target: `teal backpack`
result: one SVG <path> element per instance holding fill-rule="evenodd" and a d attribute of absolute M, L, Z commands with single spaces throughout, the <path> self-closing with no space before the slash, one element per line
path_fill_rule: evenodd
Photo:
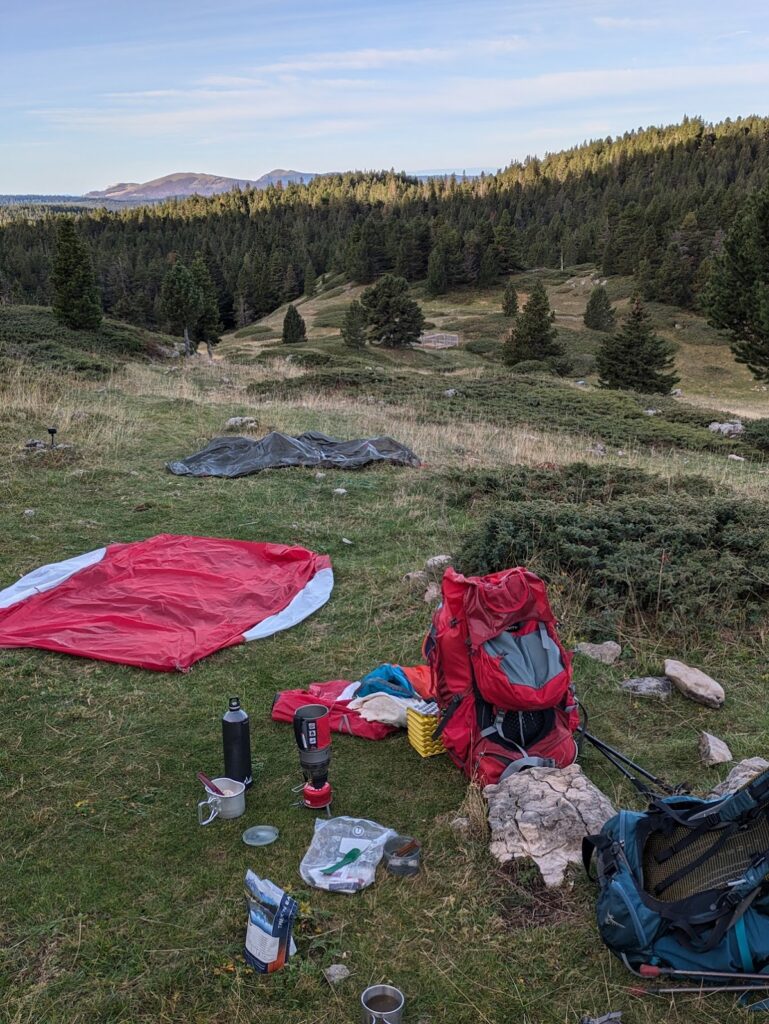
<path fill-rule="evenodd" d="M 682 974 L 701 977 L 704 981 L 724 985 L 726 978 L 766 977 L 769 988 L 769 769 L 737 792 L 718 799 L 702 799 L 687 794 L 655 798 L 646 812 L 621 811 L 605 824 L 600 834 L 584 839 L 583 857 L 588 873 L 594 857 L 600 889 L 597 904 L 598 928 L 605 943 L 632 971 L 645 977 Z"/>

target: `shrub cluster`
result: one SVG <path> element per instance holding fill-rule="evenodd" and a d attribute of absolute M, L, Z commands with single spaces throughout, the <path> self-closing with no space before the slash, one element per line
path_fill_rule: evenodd
<path fill-rule="evenodd" d="M 660 630 L 694 631 L 703 628 L 732 629 L 766 615 L 769 604 L 769 537 L 765 529 L 767 506 L 763 503 L 716 496 L 706 497 L 679 494 L 673 499 L 646 491 L 643 497 L 629 493 L 608 501 L 598 498 L 584 503 L 537 499 L 501 505 L 467 537 L 457 561 L 463 573 L 484 574 L 515 565 L 529 565 L 549 581 L 578 589 L 584 600 L 581 625 L 597 635 L 622 624 L 653 618 Z"/>
<path fill-rule="evenodd" d="M 759 454 L 741 441 L 728 439 L 707 431 L 707 424 L 717 415 L 678 403 L 618 392 L 578 389 L 548 378 L 498 372 L 491 368 L 481 378 L 464 380 L 457 385 L 458 395 L 448 404 L 443 397 L 446 384 L 439 374 L 415 374 L 392 369 L 341 366 L 337 369 L 322 369 L 301 378 L 280 382 L 254 382 L 248 389 L 253 396 L 276 392 L 291 397 L 301 393 L 342 390 L 354 394 L 370 395 L 382 401 L 400 405 L 406 403 L 419 410 L 426 422 L 447 422 L 458 419 L 480 420 L 504 425 L 525 424 L 549 430 L 565 431 L 621 447 L 635 444 L 660 447 L 723 452 L 742 450 L 746 454 Z M 659 411 L 654 415 L 646 415 L 644 410 L 652 406 Z"/>
<path fill-rule="evenodd" d="M 669 479 L 637 469 L 613 465 L 599 465 L 581 462 L 577 462 L 554 468 L 517 466 L 501 471 L 477 471 L 455 470 L 446 474 L 448 483 L 447 491 L 453 504 L 467 506 L 486 499 L 495 502 L 523 502 L 541 499 L 553 502 L 581 505 L 597 502 L 605 503 L 626 497 L 643 497 L 652 495 L 676 497 L 683 494 L 694 497 L 711 496 L 717 492 L 712 482 L 701 476 L 680 476 Z"/>
<path fill-rule="evenodd" d="M 745 441 L 753 447 L 763 451 L 769 451 L 769 418 L 763 418 L 746 422 L 743 437 Z"/>

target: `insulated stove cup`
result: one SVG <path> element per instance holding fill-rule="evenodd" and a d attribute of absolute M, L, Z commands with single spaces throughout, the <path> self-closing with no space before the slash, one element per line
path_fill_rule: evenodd
<path fill-rule="evenodd" d="M 208 798 L 198 803 L 198 816 L 199 824 L 204 826 L 212 823 L 217 816 L 223 819 L 233 819 L 242 815 L 245 811 L 245 783 L 225 777 L 221 777 L 211 780 L 225 795 L 219 796 L 206 787 Z"/>
<path fill-rule="evenodd" d="M 300 707 L 294 712 L 293 725 L 296 742 L 299 749 L 300 763 L 307 779 L 320 784 L 326 782 L 331 754 L 331 734 L 329 710 L 325 706 L 317 704 L 308 704 Z"/>
<path fill-rule="evenodd" d="M 385 1024 L 401 1024 L 405 999 L 403 993 L 392 985 L 376 985 L 368 987 L 361 995 L 362 1014 L 361 1019 L 363 1024 L 376 1024 L 381 1021 Z"/>
<path fill-rule="evenodd" d="M 295 712 L 293 718 L 293 728 L 299 752 L 300 763 L 305 782 L 301 788 L 303 805 L 315 809 L 328 808 L 332 801 L 333 796 L 331 787 L 328 781 L 328 773 L 331 756 L 331 735 L 329 709 L 323 705 L 310 704 L 299 707 Z"/>

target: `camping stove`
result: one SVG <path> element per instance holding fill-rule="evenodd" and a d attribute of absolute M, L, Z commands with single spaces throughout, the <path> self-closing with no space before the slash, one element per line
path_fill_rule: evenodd
<path fill-rule="evenodd" d="M 305 782 L 293 790 L 302 795 L 298 805 L 315 810 L 325 809 L 329 817 L 333 795 L 331 786 L 328 780 L 328 770 L 331 758 L 331 734 L 328 708 L 319 704 L 309 704 L 298 708 L 294 714 L 293 723 L 295 737 L 299 751 L 300 764 Z"/>

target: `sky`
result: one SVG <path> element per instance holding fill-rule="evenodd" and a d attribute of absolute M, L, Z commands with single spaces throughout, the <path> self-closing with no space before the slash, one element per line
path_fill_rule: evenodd
<path fill-rule="evenodd" d="M 315 172 L 381 168 L 415 171 L 503 167 L 516 160 L 651 124 L 673 123 L 686 114 L 712 121 L 749 114 L 769 115 L 769 4 L 764 0 L 700 0 L 609 2 L 578 0 L 173 0 L 0 0 L 0 193 L 80 194 L 120 181 L 144 181 L 176 171 L 196 171 L 250 179 L 276 167 Z"/>

